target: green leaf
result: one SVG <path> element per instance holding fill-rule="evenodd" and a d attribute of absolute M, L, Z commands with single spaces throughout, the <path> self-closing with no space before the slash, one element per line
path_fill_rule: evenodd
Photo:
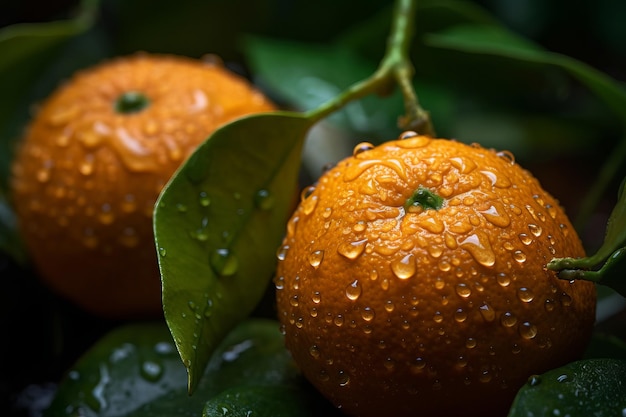
<path fill-rule="evenodd" d="M 26 260 L 26 255 L 19 237 L 14 213 L 11 208 L 7 190 L 10 165 L 16 140 L 23 128 L 28 114 L 27 109 L 33 104 L 32 89 L 49 75 L 51 62 L 61 46 L 65 44 L 71 39 L 88 30 L 92 26 L 97 10 L 98 0 L 83 0 L 80 5 L 78 14 L 70 19 L 43 23 L 17 24 L 0 28 L 0 87 L 0 163 L 0 250 L 8 254 L 15 260 L 22 263 Z"/>
<path fill-rule="evenodd" d="M 167 327 L 164 323 L 131 324 L 115 329 L 101 339 L 70 369 L 60 385 L 54 400 L 46 412 L 46 416 L 134 416 L 138 417 L 201 416 L 206 400 L 220 397 L 222 391 L 232 389 L 246 390 L 248 386 L 260 387 L 287 386 L 299 399 L 307 395 L 300 376 L 286 348 L 277 321 L 262 319 L 249 319 L 239 324 L 221 343 L 214 354 L 195 395 L 190 397 L 186 389 L 186 371 L 179 359 Z M 289 406 L 297 410 L 301 405 L 294 403 Z"/>
<path fill-rule="evenodd" d="M 212 398 L 207 402 L 202 417 L 248 417 L 252 416 L 259 417 L 305 417 L 314 415 L 311 402 L 312 398 L 300 389 L 296 387 L 281 385 L 275 386 L 246 386 L 229 389 Z"/>
<path fill-rule="evenodd" d="M 180 363 L 166 326 L 162 323 L 130 324 L 117 329 L 106 335 L 83 356 L 68 372 L 59 386 L 56 396 L 46 412 L 47 416 L 83 415 L 88 416 L 122 416 L 168 392 L 185 389 L 185 369 Z"/>
<path fill-rule="evenodd" d="M 586 417 L 590 416 L 607 417 L 623 416 L 626 411 L 626 361 L 613 359 L 591 359 L 575 362 L 554 370 L 549 371 L 542 375 L 529 378 L 529 382 L 519 390 L 508 417 L 552 417 L 557 416 Z"/>
<path fill-rule="evenodd" d="M 594 255 L 582 258 L 555 258 L 548 263 L 547 267 L 558 272 L 560 278 L 568 280 L 575 279 L 589 280 L 610 287 L 626 298 L 626 280 L 623 275 L 626 269 L 626 179 L 623 179 L 618 195 L 618 200 L 607 222 L 605 238 L 601 246 Z"/>
<path fill-rule="evenodd" d="M 500 26 L 477 24 L 467 24 L 454 26 L 438 33 L 431 33 L 425 37 L 426 43 L 432 47 L 446 48 L 468 53 L 494 55 L 534 63 L 552 65 L 565 71 L 577 79 L 607 104 L 607 106 L 626 124 L 626 90 L 622 86 L 605 74 L 579 61 L 564 55 L 547 51 Z"/>
<path fill-rule="evenodd" d="M 372 74 L 376 68 L 376 63 L 363 59 L 351 48 L 338 43 L 327 45 L 320 45 L 266 38 L 252 37 L 245 42 L 245 50 L 252 69 L 269 90 L 299 110 L 311 110 L 336 97 L 356 81 L 363 79 Z M 383 98 L 370 96 L 349 104 L 329 117 L 328 121 L 351 131 L 367 135 L 376 139 L 397 137 L 396 118 L 403 113 L 402 101 L 398 92 L 392 96 Z"/>
<path fill-rule="evenodd" d="M 277 112 L 243 118 L 220 128 L 196 150 L 165 187 L 155 206 L 154 229 L 162 280 L 164 313 L 183 361 L 189 372 L 189 391 L 193 392 L 214 349 L 229 330 L 250 313 L 261 298 L 274 271 L 276 251 L 282 239 L 286 222 L 294 206 L 301 152 L 305 136 L 312 122 L 299 113 Z"/>
<path fill-rule="evenodd" d="M 0 189 L 5 188 L 9 162 L 12 155 L 12 147 L 17 129 L 13 122 L 16 116 L 16 107 L 23 102 L 31 86 L 37 82 L 42 75 L 42 70 L 65 42 L 89 29 L 92 25 L 98 8 L 99 0 L 82 0 L 78 14 L 70 19 L 43 23 L 17 24 L 5 27 L 0 30 L 0 84 L 2 91 L 0 98 Z"/>

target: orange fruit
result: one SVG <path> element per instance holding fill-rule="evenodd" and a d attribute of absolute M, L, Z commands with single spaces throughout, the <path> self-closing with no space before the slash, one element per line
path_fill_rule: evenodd
<path fill-rule="evenodd" d="M 303 373 L 317 389 L 350 416 L 505 416 L 517 390 L 529 377 L 578 358 L 590 336 L 595 314 L 595 286 L 591 283 L 562 281 L 544 265 L 555 256 L 585 256 L 581 243 L 563 210 L 530 173 L 515 163 L 511 154 L 405 132 L 399 139 L 375 147 L 366 143 L 356 146 L 355 153 L 324 173 L 315 186 L 305 190 L 299 205 L 289 222 L 283 244 L 279 251 L 276 279 L 278 313 L 287 346 Z"/>
<path fill-rule="evenodd" d="M 245 80 L 221 66 L 189 58 L 165 55 L 136 54 L 111 60 L 76 74 L 44 101 L 27 129 L 15 156 L 11 180 L 13 200 L 23 239 L 42 278 L 54 290 L 95 314 L 112 317 L 152 316 L 161 312 L 160 282 L 152 229 L 153 206 L 164 184 L 190 153 L 218 127 L 236 118 L 247 114 L 274 110 L 274 106 Z"/>

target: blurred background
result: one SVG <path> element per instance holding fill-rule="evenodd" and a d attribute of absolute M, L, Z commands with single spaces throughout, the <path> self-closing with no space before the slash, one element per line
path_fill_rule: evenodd
<path fill-rule="evenodd" d="M 0 354 L 0 415 L 36 416 L 49 400 L 58 379 L 80 354 L 117 323 L 91 317 L 46 291 L 25 263 L 15 261 L 20 257 L 19 242 L 12 234 L 12 218 L 5 188 L 12 150 L 35 105 L 75 71 L 114 56 L 142 51 L 185 55 L 198 58 L 215 53 L 231 69 L 253 80 L 283 107 L 307 111 L 373 72 L 384 52 L 392 1 L 372 0 L 345 2 L 322 0 L 313 2 L 282 0 L 87 0 L 4 0 L 0 5 L 0 191 L 0 241 L 5 250 L 0 253 L 0 323 L 4 331 Z M 548 50 L 577 59 L 621 82 L 626 79 L 626 2 L 618 0 L 482 0 L 451 2 L 419 2 L 430 5 L 418 18 L 412 57 L 416 68 L 415 85 L 423 106 L 431 112 L 438 135 L 514 152 L 518 161 L 538 177 L 546 189 L 560 200 L 576 223 L 588 250 L 596 249 L 602 241 L 606 220 L 616 200 L 618 186 L 626 171 L 622 163 L 586 214 L 585 203 L 604 164 L 624 133 L 620 120 L 590 90 L 554 66 L 512 60 L 505 57 L 465 53 L 435 46 L 430 35 L 467 21 L 491 24 L 491 19 Z M 387 97 L 374 97 L 352 104 L 317 127 L 307 142 L 302 175 L 303 186 L 314 180 L 322 166 L 346 156 L 359 141 L 378 142 L 399 136 L 396 119 L 402 112 L 402 100 L 397 93 Z M 622 313 L 603 324 L 608 329 L 624 332 Z"/>

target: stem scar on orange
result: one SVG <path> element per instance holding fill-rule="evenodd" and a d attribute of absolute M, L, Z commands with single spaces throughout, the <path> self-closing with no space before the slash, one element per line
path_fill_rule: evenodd
<path fill-rule="evenodd" d="M 529 377 L 577 358 L 587 344 L 595 318 L 595 286 L 590 282 L 561 280 L 544 266 L 553 256 L 584 256 L 583 246 L 563 210 L 530 173 L 519 167 L 511 154 L 405 132 L 399 139 L 375 147 L 366 143 L 356 147 L 354 154 L 323 174 L 314 188 L 307 190 L 288 224 L 283 246 L 279 249 L 276 279 L 278 313 L 286 344 L 305 376 L 329 399 L 348 414 L 356 416 L 505 416 L 516 392 Z"/>
<path fill-rule="evenodd" d="M 112 317 L 152 316 L 161 313 L 161 289 L 152 229 L 153 206 L 164 184 L 190 153 L 218 127 L 242 115 L 274 110 L 275 106 L 245 80 L 219 65 L 189 58 L 165 55 L 137 54 L 111 60 L 78 73 L 43 102 L 21 141 L 12 168 L 12 195 L 22 237 L 43 280 L 55 290 L 92 313 Z"/>

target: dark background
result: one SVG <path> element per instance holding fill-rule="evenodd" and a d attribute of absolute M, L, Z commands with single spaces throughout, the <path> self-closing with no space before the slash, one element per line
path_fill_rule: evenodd
<path fill-rule="evenodd" d="M 82 56 L 68 55 L 66 65 L 55 64 L 54 69 L 62 79 L 78 67 L 94 63 L 105 57 L 142 51 L 173 53 L 199 57 L 207 53 L 218 53 L 230 68 L 246 76 L 253 77 L 241 48 L 242 35 L 249 33 L 300 41 L 319 43 L 331 42 L 337 35 L 388 7 L 390 3 L 373 0 L 342 2 L 335 0 L 300 1 L 284 0 L 177 0 L 101 0 L 98 21 L 92 29 L 72 42 L 82 42 L 86 47 Z M 3 331 L 0 354 L 0 415 L 35 416 L 54 392 L 55 384 L 70 365 L 107 330 L 120 324 L 90 316 L 50 293 L 39 284 L 33 271 L 17 264 L 7 255 L 0 253 L 0 321 Z M 626 2 L 619 0 L 572 1 L 560 0 L 475 0 L 510 28 L 551 50 L 576 58 L 620 80 L 626 80 Z M 603 145 L 586 141 L 576 152 L 548 150 L 545 155 L 535 152 L 534 157 L 524 157 L 523 162 L 566 207 L 570 213 L 575 214 L 603 160 L 619 138 L 622 129 L 605 114 L 605 110 L 588 103 L 588 95 L 576 86 L 563 107 L 567 109 L 591 106 L 588 122 Z M 80 2 L 69 0 L 2 1 L 0 8 L 0 27 L 21 23 L 38 23 L 71 17 Z M 586 224 L 583 235 L 589 246 L 597 245 L 602 239 L 604 223 L 614 203 L 618 180 L 614 180 L 594 215 Z M 554 97 L 538 94 L 534 98 L 491 95 L 497 105 L 517 106 L 528 112 L 553 112 Z M 46 88 L 41 88 L 34 99 L 45 97 Z M 457 133 L 460 129 L 444 126 L 441 130 Z M 380 51 L 373 46 L 372 56 L 380 55 Z M 48 91 L 58 81 L 47 83 Z"/>

